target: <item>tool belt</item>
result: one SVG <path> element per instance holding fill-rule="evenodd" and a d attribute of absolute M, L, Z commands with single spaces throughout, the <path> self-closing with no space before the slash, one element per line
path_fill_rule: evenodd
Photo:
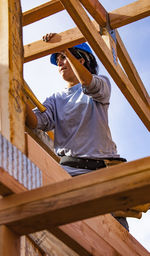
<path fill-rule="evenodd" d="M 98 159 L 99 160 L 84 158 L 79 158 L 68 156 L 62 156 L 60 160 L 60 164 L 63 165 L 64 165 L 79 169 L 84 169 L 95 170 L 109 166 L 113 165 L 118 164 L 121 162 L 126 162 L 126 159 L 122 158 L 114 158 Z"/>

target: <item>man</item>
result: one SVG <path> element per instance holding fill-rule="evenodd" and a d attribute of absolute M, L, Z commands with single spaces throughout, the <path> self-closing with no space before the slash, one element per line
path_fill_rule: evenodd
<path fill-rule="evenodd" d="M 42 113 L 37 109 L 32 112 L 27 105 L 27 116 L 26 120 L 27 124 L 30 128 L 38 128 L 47 131 L 54 129 L 54 148 L 57 155 L 60 156 L 60 164 L 72 177 L 78 175 L 87 173 L 92 171 L 127 160 L 121 158 L 117 153 L 116 146 L 112 139 L 110 130 L 108 124 L 108 111 L 111 88 L 108 78 L 104 76 L 98 76 L 97 73 L 98 66 L 91 49 L 86 43 L 84 43 L 58 53 L 52 54 L 50 58 L 51 63 L 57 65 L 60 74 L 66 82 L 66 89 L 61 92 L 55 93 L 52 95 L 43 103 L 47 110 Z M 117 219 L 128 231 L 128 225 L 125 218 L 117 218 Z M 44 36 L 44 40 L 46 41 L 50 40 L 52 34 Z"/>

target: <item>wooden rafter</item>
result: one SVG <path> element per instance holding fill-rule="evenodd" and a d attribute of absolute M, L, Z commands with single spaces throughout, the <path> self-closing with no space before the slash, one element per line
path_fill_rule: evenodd
<path fill-rule="evenodd" d="M 116 55 L 118 55 L 120 61 L 128 77 L 143 100 L 150 108 L 150 98 L 143 84 L 135 67 L 125 47 L 117 30 L 115 31 L 116 37 L 116 41 L 117 51 Z M 80 1 L 95 20 L 96 22 L 102 26 L 108 26 L 110 30 L 111 29 L 110 16 L 103 7 L 98 0 L 80 0 Z M 142 5 L 140 0 L 140 4 L 138 0 L 138 5 L 136 1 L 137 8 L 135 8 L 135 7 L 135 3 L 126 6 L 126 9 L 125 7 L 121 8 L 121 10 L 123 9 L 125 14 L 127 12 L 128 8 L 131 10 L 133 8 L 134 10 L 136 9 L 139 13 L 139 10 L 147 10 L 147 14 L 148 14 L 148 10 L 147 6 L 144 5 L 147 3 L 149 7 L 150 5 L 146 0 Z M 113 39 L 110 41 L 112 41 L 110 45 L 110 50 L 113 46 L 114 50 L 116 48 L 114 45 Z M 107 37 L 111 38 L 109 32 Z M 109 22 L 107 19 L 109 15 Z M 106 38 L 107 41 L 111 39 Z M 131 9 L 130 7 L 131 5 L 132 7 Z M 116 10 L 116 12 L 120 12 L 118 11 Z"/>
<path fill-rule="evenodd" d="M 110 23 L 112 28 L 117 28 L 131 23 L 137 21 L 150 15 L 150 1 L 148 0 L 139 0 L 132 3 L 115 10 L 109 13 Z"/>
<path fill-rule="evenodd" d="M 60 1 L 58 0 L 50 0 L 49 2 L 41 5 L 23 13 L 22 16 L 23 27 L 30 24 L 41 19 L 49 16 L 63 10 L 64 8 Z"/>

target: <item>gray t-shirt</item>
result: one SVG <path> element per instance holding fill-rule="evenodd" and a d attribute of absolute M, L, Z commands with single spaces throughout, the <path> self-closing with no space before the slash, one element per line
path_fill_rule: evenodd
<path fill-rule="evenodd" d="M 110 82 L 107 77 L 94 75 L 91 84 L 87 86 L 83 86 L 79 83 L 68 89 L 68 88 L 61 92 L 57 92 L 51 96 L 43 103 L 47 110 L 41 114 L 38 109 L 34 110 L 38 120 L 38 124 L 37 128 L 47 131 L 54 129 L 54 148 L 57 155 L 61 156 L 65 155 L 75 157 L 96 159 L 114 157 L 120 157 L 117 153 L 116 146 L 112 139 L 108 123 L 108 111 L 111 88 Z M 71 175 L 75 171 L 76 175 L 90 171 L 88 170 L 78 170 L 74 168 L 63 166 Z"/>

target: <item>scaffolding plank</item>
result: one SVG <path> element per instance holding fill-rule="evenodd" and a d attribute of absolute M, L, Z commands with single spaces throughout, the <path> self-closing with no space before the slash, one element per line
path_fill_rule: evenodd
<path fill-rule="evenodd" d="M 112 28 L 117 28 L 139 20 L 143 18 L 148 17 L 150 14 L 150 1 L 148 0 L 139 0 L 132 3 L 115 10 L 109 13 L 110 23 Z"/>
<path fill-rule="evenodd" d="M 74 222 L 83 219 L 120 210 L 125 210 L 134 206 L 150 202 L 149 194 L 150 190 L 150 157 L 127 163 L 120 164 L 119 166 L 114 166 L 107 169 L 96 171 L 82 176 L 78 176 L 62 182 L 58 182 L 44 187 L 14 195 L 10 195 L 8 198 L 1 199 L 0 212 L 0 224 L 6 224 L 19 234 L 22 235 L 48 228 Z"/>
<path fill-rule="evenodd" d="M 50 1 L 46 3 L 32 9 L 27 11 L 22 14 L 22 18 L 23 26 L 29 25 L 30 24 L 41 19 L 56 13 L 61 11 L 65 9 L 59 0 L 50 0 Z"/>

